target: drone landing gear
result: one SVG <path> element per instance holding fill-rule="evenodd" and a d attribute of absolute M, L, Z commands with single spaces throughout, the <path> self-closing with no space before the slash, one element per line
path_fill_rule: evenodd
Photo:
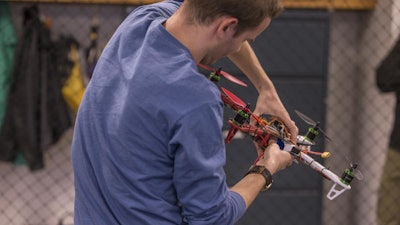
<path fill-rule="evenodd" d="M 331 188 L 327 195 L 327 197 L 329 200 L 333 200 L 334 199 L 340 195 L 344 192 L 348 190 L 351 187 L 349 186 L 348 185 L 349 188 L 346 188 L 342 186 L 337 184 L 338 183 L 334 183 L 334 184 Z"/>

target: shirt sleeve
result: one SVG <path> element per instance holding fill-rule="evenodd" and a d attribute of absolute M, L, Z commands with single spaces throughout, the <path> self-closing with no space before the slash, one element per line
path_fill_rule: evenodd
<path fill-rule="evenodd" d="M 243 214 L 245 210 L 245 203 L 243 199 L 239 194 L 230 191 L 226 183 L 226 176 L 223 167 L 226 161 L 225 150 L 225 146 L 221 132 L 222 124 L 222 106 L 217 105 L 213 106 L 205 104 L 187 114 L 181 119 L 174 135 L 172 143 L 175 150 L 174 183 L 179 201 L 179 203 L 182 207 L 182 214 L 189 224 L 234 224 Z"/>

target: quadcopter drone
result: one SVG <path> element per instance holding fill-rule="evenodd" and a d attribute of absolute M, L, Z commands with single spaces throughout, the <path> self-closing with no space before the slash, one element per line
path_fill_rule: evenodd
<path fill-rule="evenodd" d="M 235 117 L 228 120 L 230 127 L 225 140 L 227 144 L 231 142 L 236 133 L 239 131 L 253 138 L 263 149 L 267 148 L 269 139 L 272 137 L 276 138 L 280 149 L 288 152 L 294 157 L 296 161 L 301 161 L 312 168 L 326 179 L 334 183 L 327 195 L 328 200 L 332 200 L 339 196 L 351 188 L 350 184 L 354 178 L 361 180 L 363 177 L 362 173 L 357 169 L 357 164 L 350 164 L 350 167 L 346 169 L 340 177 L 314 159 L 311 155 L 317 155 L 325 159 L 330 156 L 330 152 L 320 152 L 312 151 L 311 147 L 315 145 L 314 139 L 321 133 L 329 140 L 323 130 L 319 127 L 320 123 L 314 121 L 302 113 L 296 110 L 296 114 L 305 122 L 310 125 L 306 134 L 297 136 L 296 143 L 292 143 L 289 132 L 282 121 L 278 117 L 271 115 L 255 115 L 249 108 L 249 104 L 247 104 L 234 94 L 225 88 L 221 87 L 221 97 L 224 103 L 235 111 Z M 212 71 L 209 77 L 209 79 L 215 82 L 219 81 L 221 75 L 233 82 L 243 86 L 244 83 L 233 76 L 223 71 L 220 68 L 216 70 L 202 65 L 202 67 Z M 259 155 L 255 163 L 263 156 Z M 250 123 L 251 118 L 255 123 Z"/>

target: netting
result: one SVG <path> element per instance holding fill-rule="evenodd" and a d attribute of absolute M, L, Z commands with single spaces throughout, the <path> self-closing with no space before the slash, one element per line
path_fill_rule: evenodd
<path fill-rule="evenodd" d="M 284 103 L 292 114 L 294 108 L 305 106 L 301 110 L 324 122 L 323 127 L 333 141 L 324 143 L 320 148 L 328 149 L 333 155 L 323 164 L 340 172 L 352 161 L 357 161 L 365 179 L 352 183 L 352 190 L 331 202 L 324 197 L 331 186 L 331 181 L 311 180 L 307 183 L 308 175 L 300 174 L 295 170 L 307 170 L 306 166 L 293 166 L 282 175 L 284 182 L 277 182 L 270 194 L 270 202 L 257 200 L 255 208 L 265 207 L 266 211 L 252 209 L 246 217 L 251 218 L 252 224 L 316 224 L 331 225 L 344 224 L 375 225 L 376 221 L 379 183 L 386 157 L 390 134 L 394 119 L 395 93 L 381 93 L 375 83 L 376 68 L 393 46 L 400 32 L 400 2 L 393 0 L 378 1 L 374 10 L 345 10 L 291 9 L 289 15 L 276 21 L 290 21 L 282 33 L 278 33 L 264 49 L 261 44 L 257 52 L 266 52 L 260 59 L 273 80 Z M 37 129 L 47 134 L 31 141 L 37 143 L 42 153 L 41 164 L 28 164 L 35 161 L 24 160 L 18 157 L 12 162 L 0 162 L 0 225 L 28 225 L 73 224 L 73 210 L 74 190 L 71 160 L 71 143 L 74 112 L 82 92 L 80 88 L 67 91 L 69 98 L 65 103 L 69 108 L 68 116 L 71 120 L 69 126 L 54 138 L 53 129 Z M 68 46 L 65 57 L 70 64 L 57 61 L 55 71 L 71 74 L 75 65 L 84 76 L 82 86 L 90 79 L 90 72 L 97 56 L 117 27 L 134 6 L 107 4 L 77 4 L 37 3 L 36 7 L 49 29 L 49 37 L 56 43 L 52 46 L 58 50 L 64 45 Z M 7 5 L 0 4 L 1 10 L 9 9 L 9 18 L 15 31 L 15 45 L 23 36 L 24 7 L 32 7 L 31 3 L 11 2 Z M 235 151 L 228 151 L 228 169 L 229 182 L 239 179 L 248 166 L 237 159 Z M 43 116 L 35 114 L 31 119 L 35 121 L 60 121 L 60 114 Z M 43 106 L 43 94 L 39 103 L 27 99 L 14 99 L 11 105 L 23 103 Z M 6 134 L 7 141 L 19 136 L 19 129 Z M 50 49 L 51 57 L 59 59 L 62 52 Z M 294 189 L 300 184 L 301 191 L 296 192 L 283 188 L 291 185 Z M 271 34 L 267 33 L 264 39 L 256 40 L 267 43 Z M 65 75 L 58 81 L 65 86 L 67 79 Z M 310 195 L 318 202 L 304 200 Z M 268 215 L 269 206 L 273 208 L 274 215 Z M 76 48 L 75 56 L 71 50 L 72 42 Z M 308 187 L 314 186 L 321 187 L 319 191 Z M 279 187 L 283 187 L 281 195 L 277 195 Z M 325 71 L 320 78 L 316 71 Z M 248 142 L 236 145 L 245 148 Z M 299 183 L 291 183 L 297 179 L 304 179 Z M 251 162 L 252 156 L 242 159 Z M 5 31 L 1 29 L 1 36 L 5 37 Z M 249 90 L 250 96 L 254 94 L 254 90 Z M 20 148 L 27 147 L 20 143 Z M 266 218 L 272 218 L 267 223 Z M 238 72 L 233 68 L 232 73 Z M 1 107 L 6 108 L 5 102 Z"/>

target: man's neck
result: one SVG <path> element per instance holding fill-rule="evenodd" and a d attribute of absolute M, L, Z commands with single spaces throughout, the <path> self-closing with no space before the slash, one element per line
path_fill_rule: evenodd
<path fill-rule="evenodd" d="M 173 36 L 187 48 L 191 53 L 196 62 L 199 63 L 201 59 L 205 56 L 208 47 L 208 43 L 206 37 L 209 31 L 206 29 L 210 29 L 208 27 L 195 24 L 187 22 L 187 20 L 182 9 L 181 8 L 168 19 L 165 21 L 164 26 L 169 33 Z"/>

